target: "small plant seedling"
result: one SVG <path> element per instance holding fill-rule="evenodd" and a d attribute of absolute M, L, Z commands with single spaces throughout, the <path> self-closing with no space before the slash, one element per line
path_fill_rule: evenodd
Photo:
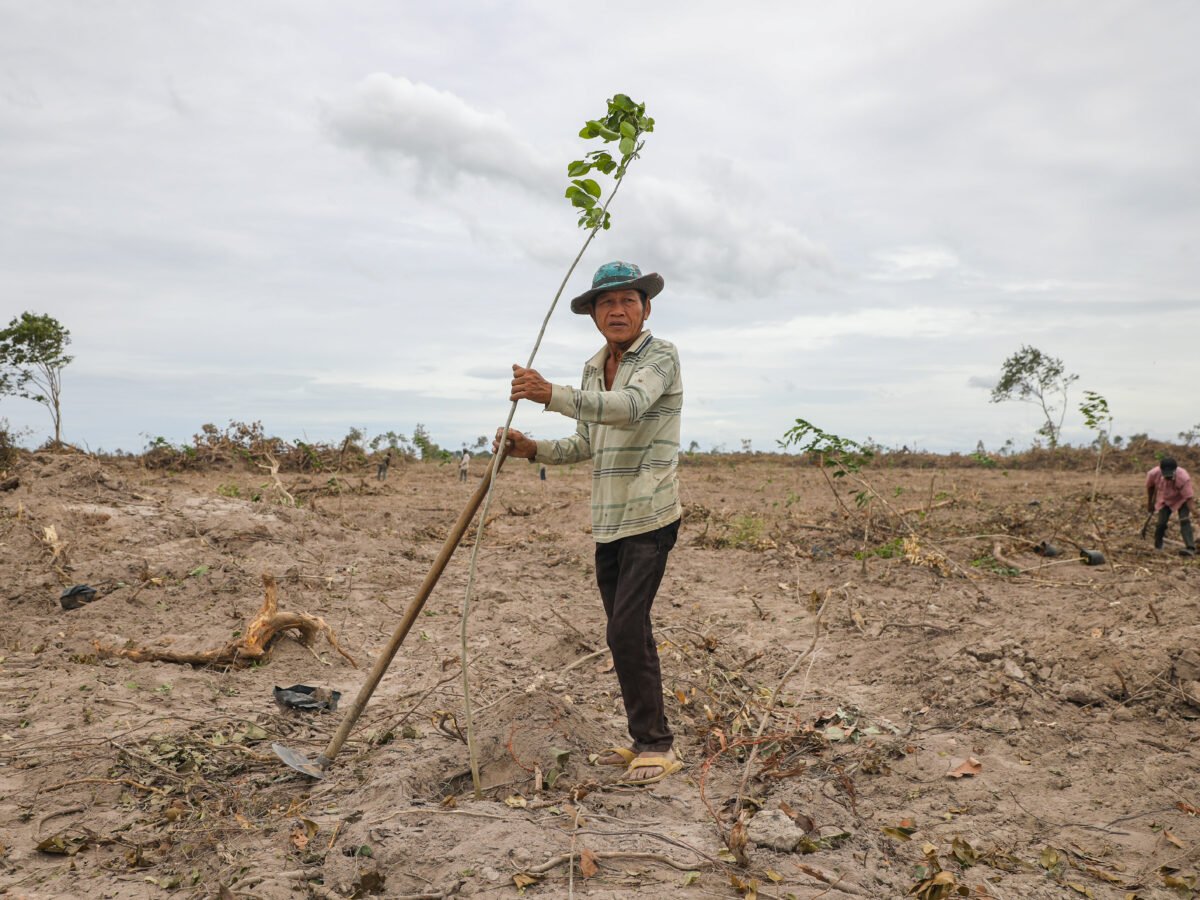
<path fill-rule="evenodd" d="M 1106 558 L 1110 559 L 1102 525 L 1096 518 L 1094 509 L 1105 448 L 1108 444 L 1112 429 L 1113 419 L 1107 400 L 1101 395 L 1092 391 L 1084 391 L 1084 401 L 1080 404 L 1079 411 L 1083 415 L 1086 426 L 1096 432 L 1097 436 L 1094 442 L 1097 449 L 1097 459 L 1088 509 L 1089 517 L 1104 548 Z"/>
<path fill-rule="evenodd" d="M 874 456 L 874 451 L 858 442 L 823 430 L 806 420 L 797 418 L 795 423 L 778 443 L 783 448 L 795 446 L 802 453 L 816 454 L 819 459 L 819 465 L 822 470 L 828 468 L 833 478 L 844 478 L 850 475 L 857 475 Z M 854 494 L 856 505 L 861 509 L 871 500 L 871 491 L 865 488 Z"/>
<path fill-rule="evenodd" d="M 970 458 L 980 465 L 986 468 L 995 468 L 999 465 L 995 460 L 983 452 L 976 450 L 970 454 Z"/>

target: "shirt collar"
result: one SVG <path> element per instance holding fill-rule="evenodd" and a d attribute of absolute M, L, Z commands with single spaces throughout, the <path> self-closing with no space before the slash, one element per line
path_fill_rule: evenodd
<path fill-rule="evenodd" d="M 652 336 L 650 330 L 643 330 L 625 353 L 626 356 L 639 354 L 650 340 Z M 603 369 L 605 363 L 609 355 L 609 348 L 606 343 L 588 362 L 588 365 L 597 369 Z"/>

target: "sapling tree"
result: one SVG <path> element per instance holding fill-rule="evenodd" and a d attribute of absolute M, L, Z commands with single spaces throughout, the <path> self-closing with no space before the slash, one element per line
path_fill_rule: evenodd
<path fill-rule="evenodd" d="M 1097 461 L 1091 499 L 1094 504 L 1104 452 L 1109 442 L 1113 420 L 1106 397 L 1092 391 L 1084 391 L 1084 400 L 1078 407 L 1087 427 L 1096 432 Z"/>
<path fill-rule="evenodd" d="M 839 505 L 848 513 L 828 476 L 838 479 L 857 474 L 874 457 L 874 451 L 856 441 L 825 431 L 803 419 L 797 418 L 794 424 L 777 443 L 783 448 L 795 447 L 799 452 L 817 454 L 819 469 L 829 482 L 830 488 Z M 872 493 L 868 486 L 854 494 L 857 507 L 864 507 L 869 501 Z"/>
<path fill-rule="evenodd" d="M 578 226 L 586 232 L 582 245 L 570 265 L 545 315 L 525 366 L 531 368 L 551 317 L 574 270 L 597 233 L 612 227 L 609 209 L 631 164 L 640 157 L 646 135 L 654 130 L 654 119 L 645 115 L 645 104 L 636 102 L 624 94 L 615 94 L 607 103 L 607 110 L 602 117 L 586 120 L 578 135 L 585 140 L 601 140 L 602 146 L 567 164 L 568 185 L 564 195 L 578 212 Z M 469 679 L 468 624 L 476 565 L 495 483 L 494 476 L 483 501 L 471 557 L 462 607 L 460 635 L 463 686 L 470 768 L 476 799 L 482 796 L 471 704 Z M 504 449 L 518 402 L 513 401 L 498 440 L 498 446 Z M 492 460 L 493 477 L 502 461 L 502 453 L 497 453 Z M 604 185 L 592 173 L 612 180 L 606 198 Z"/>
<path fill-rule="evenodd" d="M 1106 397 L 1092 391 L 1084 391 L 1084 401 L 1078 407 L 1088 428 L 1096 432 L 1097 460 L 1090 500 L 1088 506 L 1090 518 L 1103 547 L 1105 556 L 1111 568 L 1113 564 L 1104 535 L 1104 531 L 1095 514 L 1095 504 L 1104 451 L 1109 441 L 1113 420 Z"/>
<path fill-rule="evenodd" d="M 1037 433 L 1045 437 L 1051 449 L 1055 449 L 1058 445 L 1066 412 L 1069 387 L 1079 379 L 1077 375 L 1067 373 L 1062 360 L 1047 355 L 1035 347 L 1024 345 L 1003 362 L 1000 378 L 991 393 L 990 402 L 996 403 L 1014 400 L 1038 405 L 1045 419 Z"/>
<path fill-rule="evenodd" d="M 861 469 L 874 457 L 874 450 L 856 441 L 826 432 L 804 419 L 796 419 L 794 424 L 779 442 L 782 447 L 796 446 L 801 453 L 815 453 L 818 457 L 818 466 L 839 506 L 849 515 L 849 511 L 838 494 L 826 469 L 828 468 L 834 478 L 853 476 L 862 488 L 853 494 L 857 507 L 866 513 L 863 529 L 862 568 L 865 577 L 867 566 L 868 543 L 870 539 L 871 502 L 877 494 L 867 481 L 860 476 Z"/>
<path fill-rule="evenodd" d="M 823 430 L 799 417 L 778 443 L 783 448 L 794 447 L 803 453 L 814 453 L 818 455 L 819 468 L 840 507 L 849 515 L 849 510 L 838 495 L 832 479 L 850 479 L 861 487 L 853 495 L 857 507 L 865 512 L 863 566 L 865 575 L 866 561 L 866 549 L 869 539 L 872 504 L 876 501 L 907 531 L 912 541 L 905 540 L 904 553 L 947 573 L 953 569 L 965 574 L 963 567 L 951 559 L 937 544 L 925 537 L 920 537 L 920 542 L 937 549 L 936 555 L 922 555 L 917 531 L 902 511 L 896 509 L 873 486 L 862 471 L 875 456 L 873 447 Z"/>
<path fill-rule="evenodd" d="M 54 445 L 61 445 L 61 372 L 74 358 L 65 354 L 65 349 L 70 343 L 70 332 L 50 315 L 23 312 L 20 317 L 12 319 L 6 329 L 0 331 L 0 394 L 11 394 L 45 405 L 50 413 L 54 428 Z"/>

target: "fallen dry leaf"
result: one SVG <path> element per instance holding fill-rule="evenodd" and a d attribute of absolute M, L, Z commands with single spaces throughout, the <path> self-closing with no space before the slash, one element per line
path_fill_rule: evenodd
<path fill-rule="evenodd" d="M 580 872 L 584 878 L 590 878 L 596 875 L 599 869 L 596 856 L 591 850 L 585 848 L 581 851 L 580 858 Z"/>
<path fill-rule="evenodd" d="M 969 757 L 946 773 L 947 777 L 954 778 L 970 777 L 979 774 L 982 770 L 982 765 L 975 757 Z"/>

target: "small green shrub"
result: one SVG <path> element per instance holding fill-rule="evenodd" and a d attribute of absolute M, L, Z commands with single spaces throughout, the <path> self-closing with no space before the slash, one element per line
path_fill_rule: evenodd
<path fill-rule="evenodd" d="M 898 558 L 904 556 L 903 538 L 897 537 L 892 540 L 877 546 L 869 550 L 859 551 L 854 554 L 855 559 L 863 559 L 867 557 L 876 557 L 884 559 Z"/>
<path fill-rule="evenodd" d="M 765 522 L 760 518 L 750 515 L 741 515 L 734 518 L 730 523 L 730 532 L 728 540 L 729 545 L 738 548 L 751 548 L 756 546 L 761 542 L 765 528 Z"/>

